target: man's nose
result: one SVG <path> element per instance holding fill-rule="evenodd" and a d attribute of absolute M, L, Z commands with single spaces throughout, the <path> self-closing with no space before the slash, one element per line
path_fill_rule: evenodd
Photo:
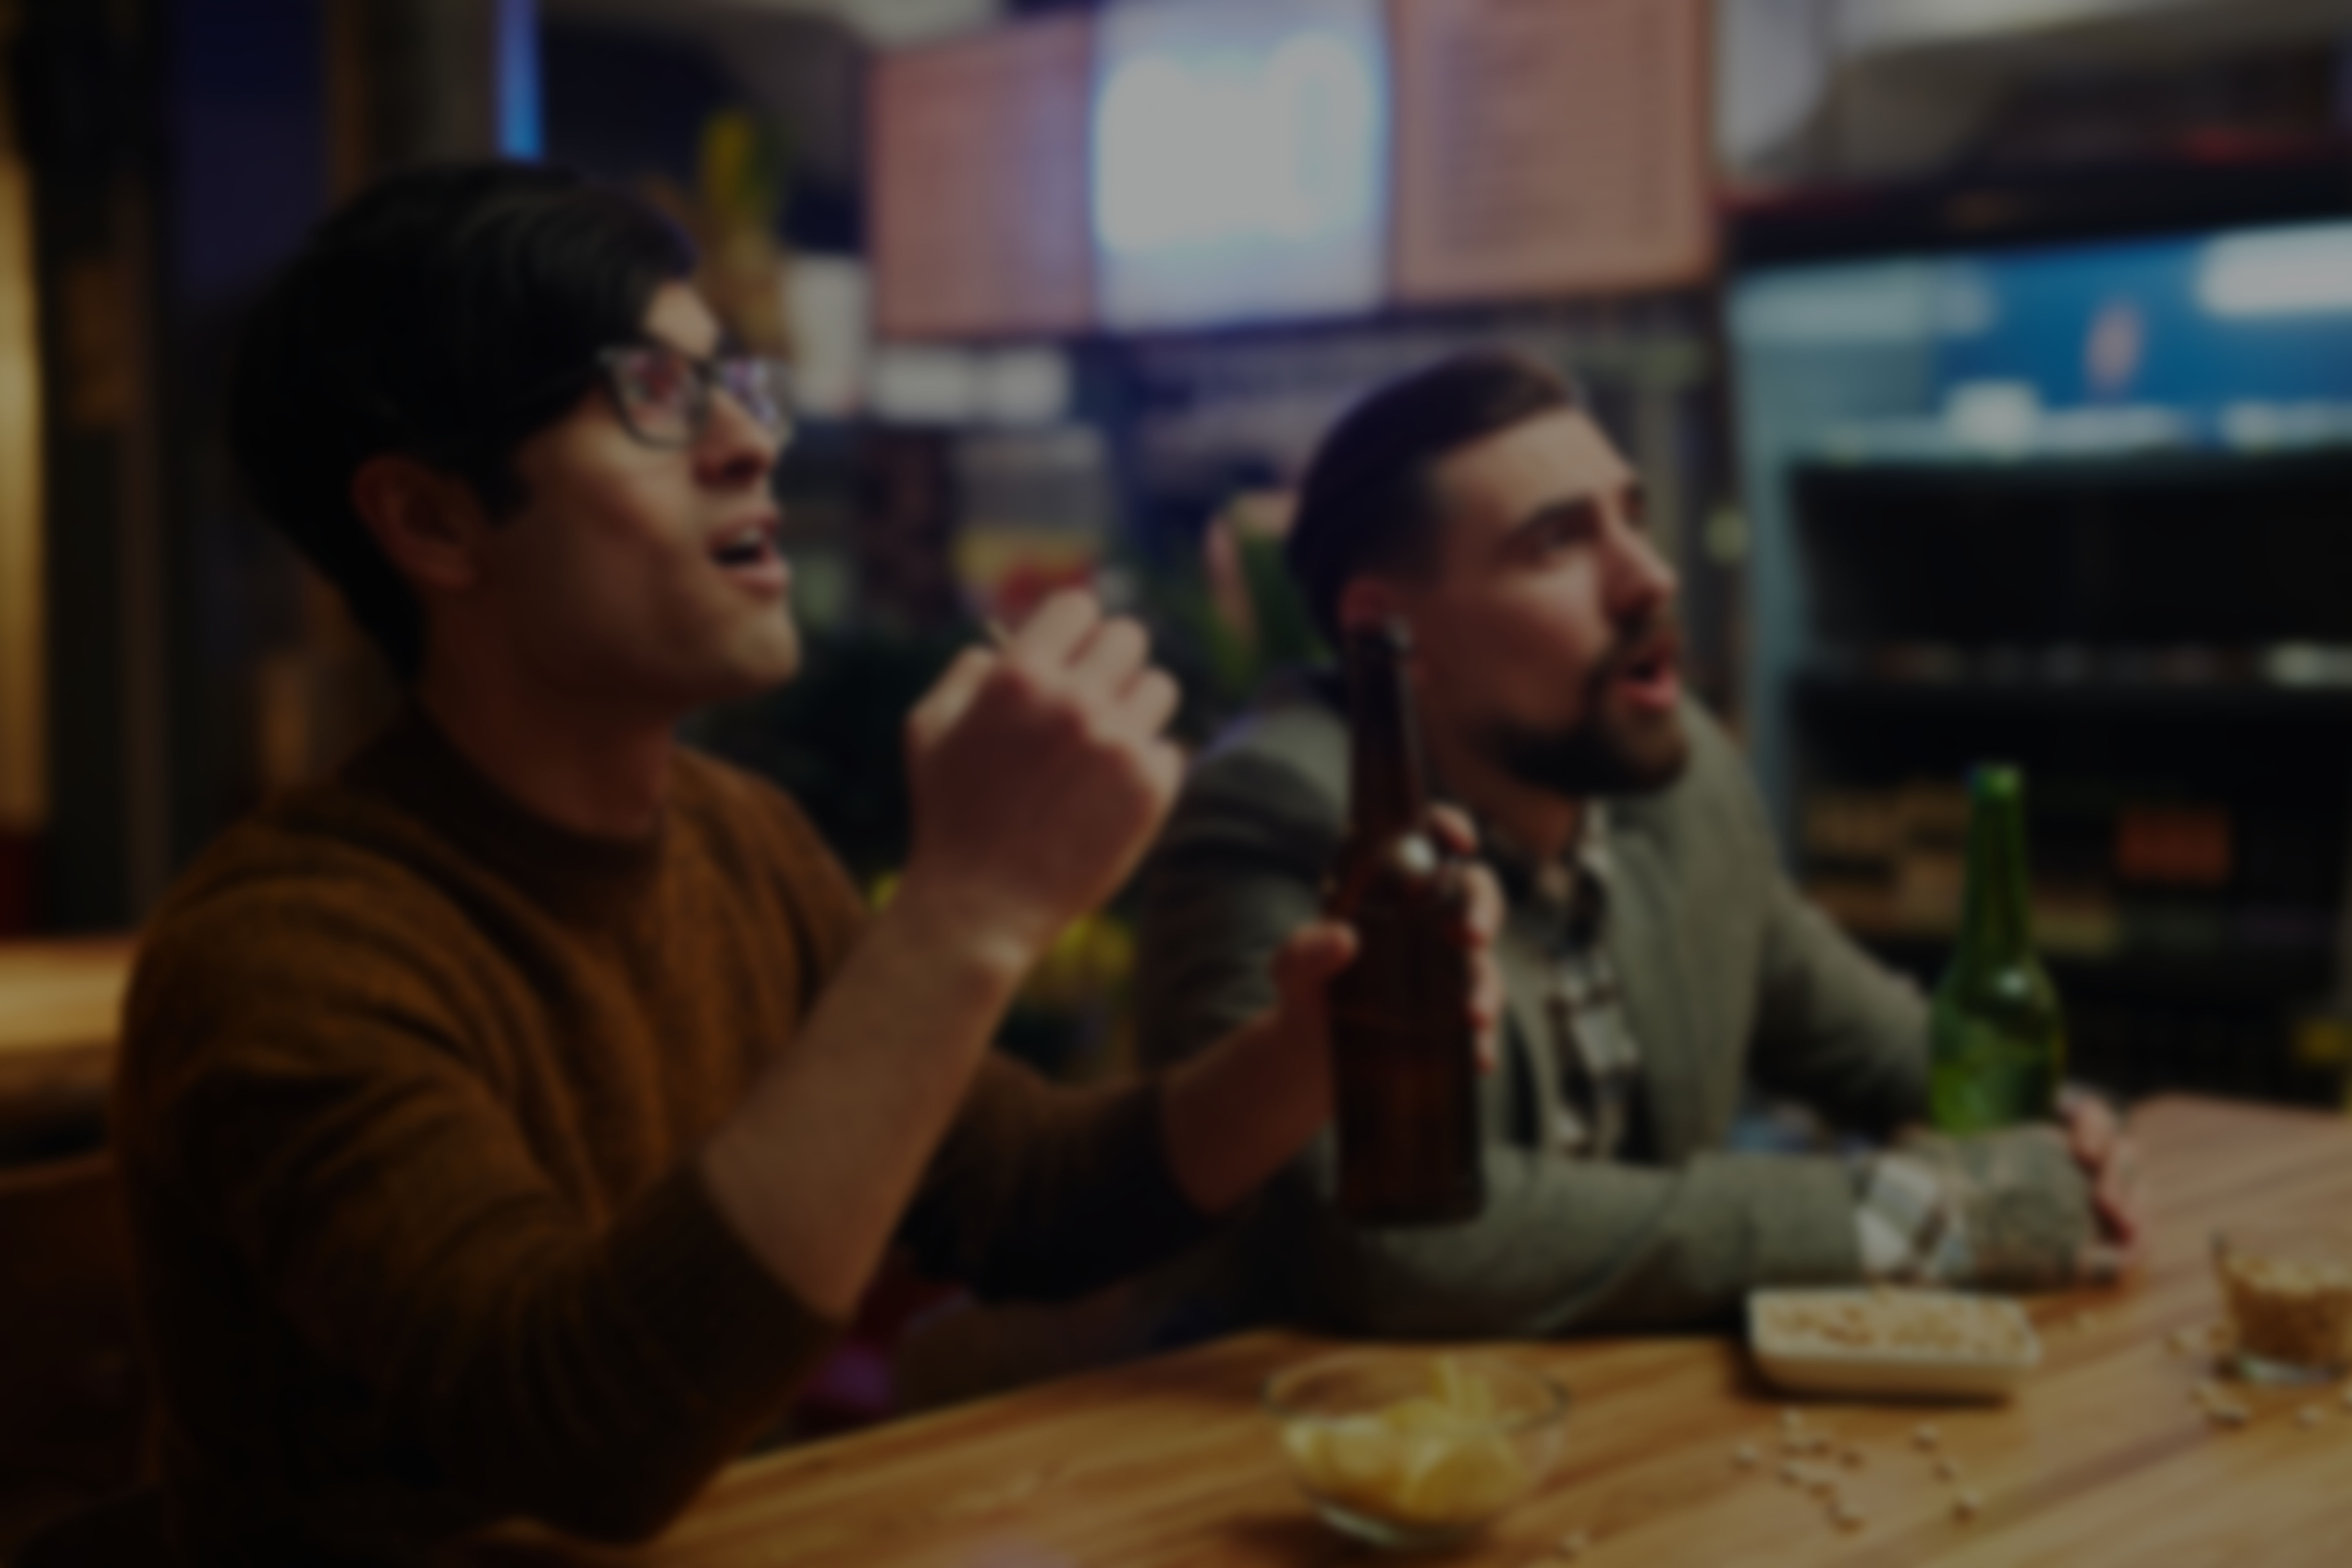
<path fill-rule="evenodd" d="M 719 488 L 740 489 L 762 481 L 772 471 L 782 450 L 782 437 L 751 415 L 730 393 L 720 387 L 712 392 L 706 425 L 695 447 L 697 472 L 705 483 Z"/>
<path fill-rule="evenodd" d="M 1637 616 L 1653 612 L 1673 599 L 1679 587 L 1678 573 L 1659 551 L 1648 531 L 1619 518 L 1609 531 L 1615 545 L 1612 593 L 1619 612 Z"/>

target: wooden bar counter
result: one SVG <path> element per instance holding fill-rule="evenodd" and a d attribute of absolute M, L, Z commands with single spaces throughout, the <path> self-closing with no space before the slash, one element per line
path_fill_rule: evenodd
<path fill-rule="evenodd" d="M 111 1073 L 122 1001 L 135 952 L 136 939 L 127 934 L 98 937 L 0 942 L 0 1131 L 95 1114 L 102 1108 Z"/>
<path fill-rule="evenodd" d="M 2150 1101 L 2133 1118 L 2149 1168 L 2157 1234 L 2151 1261 L 2126 1286 L 2033 1300 L 2044 1363 L 2010 1405 L 1943 1406 L 1789 1400 L 1757 1383 L 1737 1338 L 1717 1335 L 1612 1337 L 1509 1347 L 1565 1383 L 1572 1397 L 1562 1462 L 1539 1492 L 1465 1547 L 1423 1561 L 1455 1564 L 1599 1564 L 2078 1565 L 2352 1563 L 2352 1406 L 2342 1391 L 2231 1390 L 2253 1413 L 2243 1427 L 2215 1426 L 2189 1394 L 2212 1364 L 2167 1343 L 2176 1331 L 2210 1325 L 2220 1311 L 2208 1251 L 2215 1228 L 2255 1216 L 2352 1225 L 2352 1124 L 2337 1117 L 2183 1099 Z M 1322 1342 L 1270 1331 L 1241 1336 L 771 1456 L 733 1468 L 658 1542 L 635 1551 L 582 1548 L 522 1531 L 454 1554 L 464 1564 L 628 1564 L 664 1568 L 1070 1568 L 1074 1565 L 1325 1564 L 1378 1560 L 1323 1528 L 1288 1482 L 1257 1392 L 1267 1373 L 1317 1352 Z M 1864 1520 L 1841 1529 L 1822 1503 L 1780 1479 L 1781 1412 L 1790 1407 L 1864 1458 L 1840 1484 Z M 1914 1435 L 1928 1421 L 1983 1506 L 1966 1521 Z M 1752 1468 L 1735 1460 L 1742 1443 L 1761 1456 Z"/>

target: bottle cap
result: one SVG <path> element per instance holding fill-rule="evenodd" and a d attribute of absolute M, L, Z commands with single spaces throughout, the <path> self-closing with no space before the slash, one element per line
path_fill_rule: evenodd
<path fill-rule="evenodd" d="M 1969 784 L 1971 798 L 1979 801 L 2013 801 L 2021 799 L 2023 792 L 2022 770 L 2013 763 L 1979 763 L 1971 770 Z"/>

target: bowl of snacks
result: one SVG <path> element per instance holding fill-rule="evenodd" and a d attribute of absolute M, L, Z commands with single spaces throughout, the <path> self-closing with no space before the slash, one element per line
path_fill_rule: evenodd
<path fill-rule="evenodd" d="M 2238 1373 L 2251 1381 L 2291 1384 L 2329 1381 L 2352 1366 L 2352 1234 L 2316 1226 L 2250 1226 L 2225 1229 L 2214 1237 L 2214 1258 L 2221 1293 L 2234 1347 L 2231 1357 Z"/>
<path fill-rule="evenodd" d="M 1951 1291 L 1882 1287 L 1756 1290 L 1748 1298 L 1750 1344 L 1760 1372 L 1778 1386 L 1798 1392 L 1897 1398 L 1999 1399 L 2011 1394 L 2041 1361 L 2041 1345 L 2027 1317 L 2013 1300 Z"/>
<path fill-rule="evenodd" d="M 1473 1533 L 1535 1489 L 1557 1459 L 1569 1399 L 1561 1385 L 1523 1363 L 1488 1353 L 1440 1354 L 1390 1349 L 1338 1352 L 1286 1370 L 1268 1379 L 1264 1396 L 1295 1480 L 1326 1521 L 1344 1533 L 1385 1548 L 1415 1549 L 1447 1544 Z"/>

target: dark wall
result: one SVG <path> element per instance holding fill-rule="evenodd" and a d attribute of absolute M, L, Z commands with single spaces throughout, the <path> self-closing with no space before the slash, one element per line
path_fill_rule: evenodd
<path fill-rule="evenodd" d="M 226 451 L 224 420 L 226 380 L 244 312 L 329 205 L 330 154 L 323 6 L 310 0 L 173 0 L 163 104 L 170 222 L 163 268 L 166 336 L 161 346 L 167 420 L 167 512 L 174 557 L 172 686 L 174 860 L 182 862 L 257 798 L 256 671 L 260 658 L 300 637 L 300 575 L 291 552 L 245 504 Z"/>
<path fill-rule="evenodd" d="M 691 39 L 583 23 L 549 20 L 541 28 L 543 145 L 547 158 L 624 184 L 657 174 L 690 190 L 694 184 L 697 149 L 704 122 L 712 113 L 740 102 L 737 89 L 709 51 Z"/>
<path fill-rule="evenodd" d="M 137 324 L 153 311 L 152 254 L 155 10 L 149 5 L 101 7 L 58 0 L 31 0 L 11 55 L 21 140 L 32 172 L 45 421 L 44 554 L 50 814 L 34 901 L 36 924 L 69 929 L 119 923 L 129 910 L 138 843 L 126 784 L 133 760 L 123 594 L 127 552 L 135 547 L 147 433 L 143 345 Z"/>
<path fill-rule="evenodd" d="M 79 0 L 30 0 L 11 64 L 35 191 L 49 475 L 45 502 L 52 805 L 36 921 L 55 930 L 132 923 L 181 865 L 252 796 L 251 656 L 283 626 L 299 580 L 236 501 L 219 429 L 224 376 L 239 312 L 323 205 L 327 152 L 321 8 L 309 0 L 150 0 L 100 6 Z"/>
<path fill-rule="evenodd" d="M 679 14 L 674 26 L 632 26 L 561 16 L 543 17 L 540 33 L 545 157 L 624 184 L 657 177 L 689 192 L 695 189 L 699 137 L 710 115 L 731 108 L 750 110 L 783 134 L 790 168 L 782 237 L 797 248 L 855 252 L 862 244 L 862 209 L 856 161 L 863 52 L 840 26 L 820 19 L 746 10 L 717 16 L 699 11 Z"/>

